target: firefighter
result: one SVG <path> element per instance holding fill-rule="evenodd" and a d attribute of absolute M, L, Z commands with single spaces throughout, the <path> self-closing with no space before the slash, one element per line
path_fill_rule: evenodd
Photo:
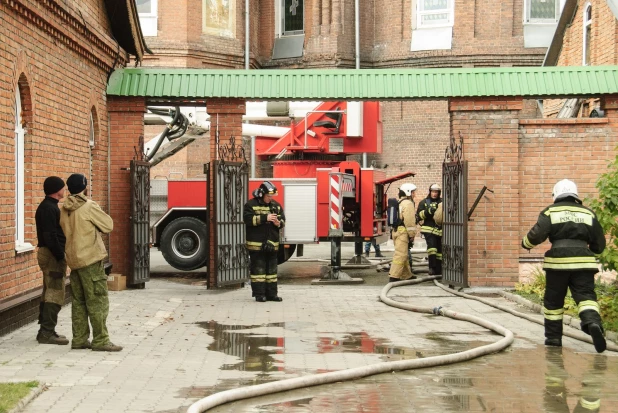
<path fill-rule="evenodd" d="M 274 301 L 281 302 L 282 298 L 278 296 L 277 275 L 278 254 L 280 235 L 280 229 L 284 227 L 285 221 L 284 211 L 280 204 L 271 197 L 278 195 L 277 188 L 270 181 L 264 181 L 253 193 L 253 198 L 246 203 L 244 207 L 243 216 L 246 227 L 246 245 L 250 255 L 250 271 L 252 294 L 257 302 Z"/>
<path fill-rule="evenodd" d="M 564 179 L 555 184 L 552 195 L 555 202 L 541 212 L 535 225 L 522 240 L 522 247 L 529 250 L 545 241 L 549 237 L 552 246 L 545 254 L 543 267 L 546 273 L 546 286 L 543 309 L 545 332 L 545 346 L 561 346 L 562 342 L 564 303 L 568 288 L 577 304 L 582 331 L 591 335 L 596 351 L 600 353 L 607 349 L 594 286 L 594 276 L 598 270 L 595 254 L 601 254 L 605 248 L 606 242 L 603 230 L 594 212 L 584 206 L 579 198 L 576 184 L 570 180 Z"/>
<path fill-rule="evenodd" d="M 426 239 L 429 269 L 429 275 L 442 275 L 442 227 L 435 222 L 434 215 L 438 208 L 438 205 L 442 202 L 441 195 L 441 188 L 439 184 L 435 183 L 430 186 L 427 198 L 420 202 L 418 208 L 416 215 L 417 223 L 421 223 L 421 232 Z"/>
<path fill-rule="evenodd" d="M 412 246 L 416 232 L 414 194 L 415 196 L 416 185 L 409 183 L 401 184 L 398 195 L 399 201 L 399 219 L 392 229 L 392 236 L 395 251 L 389 273 L 389 282 L 402 281 L 412 277 L 411 268 L 409 258 L 409 250 Z"/>

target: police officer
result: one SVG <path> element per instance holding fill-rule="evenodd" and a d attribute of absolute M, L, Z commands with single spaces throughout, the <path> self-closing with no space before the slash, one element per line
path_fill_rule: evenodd
<path fill-rule="evenodd" d="M 280 235 L 280 230 L 285 224 L 285 217 L 283 209 L 279 203 L 271 197 L 278 195 L 277 188 L 270 181 L 264 181 L 253 193 L 253 198 L 244 205 L 243 218 L 246 225 L 246 245 L 250 255 L 250 271 L 252 295 L 258 302 L 273 301 L 281 302 L 282 298 L 278 296 L 277 275 L 278 254 Z"/>
<path fill-rule="evenodd" d="M 434 215 L 438 208 L 438 205 L 442 202 L 441 195 L 441 188 L 439 184 L 435 183 L 430 186 L 427 198 L 420 202 L 417 212 L 417 223 L 421 223 L 421 232 L 426 238 L 429 269 L 429 275 L 442 275 L 442 227 L 435 222 Z"/>
<path fill-rule="evenodd" d="M 65 183 L 60 177 L 52 176 L 45 179 L 43 186 L 45 197 L 36 210 L 35 218 L 38 242 L 37 260 L 43 275 L 43 292 L 39 309 L 39 322 L 41 326 L 37 336 L 37 341 L 42 344 L 48 344 L 65 345 L 69 343 L 67 338 L 56 333 L 55 328 L 57 324 L 58 314 L 65 301 L 65 282 L 67 267 L 65 256 L 65 249 L 66 239 L 60 224 L 60 210 L 58 206 L 59 201 L 64 197 Z"/>
<path fill-rule="evenodd" d="M 600 353 L 606 349 L 606 342 L 604 337 L 601 318 L 594 288 L 594 276 L 598 270 L 595 254 L 601 254 L 605 248 L 606 242 L 603 231 L 594 212 L 584 206 L 579 198 L 576 183 L 565 179 L 557 182 L 553 189 L 554 203 L 541 212 L 537 222 L 522 240 L 522 247 L 529 250 L 545 241 L 548 237 L 553 246 L 546 252 L 543 267 L 546 273 L 546 288 L 544 298 L 544 306 L 545 346 L 561 346 L 563 326 L 564 301 L 568 288 L 577 304 L 582 331 L 591 335 L 596 351 Z"/>
<path fill-rule="evenodd" d="M 405 280 L 412 277 L 411 267 L 409 259 L 409 250 L 413 243 L 416 234 L 415 211 L 414 197 L 416 185 L 409 183 L 401 184 L 398 195 L 399 201 L 399 222 L 397 226 L 392 229 L 392 237 L 394 244 L 394 252 L 392 264 L 389 273 L 389 282 L 393 282 Z"/>

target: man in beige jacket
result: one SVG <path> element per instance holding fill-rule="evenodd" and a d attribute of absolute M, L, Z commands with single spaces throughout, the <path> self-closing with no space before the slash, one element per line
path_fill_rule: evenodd
<path fill-rule="evenodd" d="M 87 198 L 87 178 L 81 174 L 72 174 L 67 181 L 67 188 L 71 194 L 65 201 L 61 210 L 60 224 L 66 237 L 66 245 L 65 249 L 67 265 L 71 268 L 70 279 L 73 298 L 72 303 L 72 328 L 73 334 L 72 349 L 84 349 L 91 348 L 95 351 L 121 351 L 123 347 L 115 345 L 110 341 L 106 325 L 106 321 L 109 310 L 107 283 L 103 260 L 107 257 L 107 252 L 100 233 L 110 233 L 113 228 L 113 219 L 99 207 L 97 203 Z M 89 320 L 92 326 L 93 336 L 92 344 L 88 341 L 90 333 Z"/>

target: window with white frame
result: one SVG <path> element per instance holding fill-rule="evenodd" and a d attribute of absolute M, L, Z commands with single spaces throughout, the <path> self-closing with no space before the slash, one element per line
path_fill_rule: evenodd
<path fill-rule="evenodd" d="M 15 97 L 16 104 L 15 109 L 15 181 L 16 185 L 15 190 L 15 251 L 22 252 L 31 250 L 33 246 L 25 241 L 25 179 L 24 154 L 25 146 L 24 144 L 26 132 L 23 127 L 21 95 L 17 86 Z"/>
<path fill-rule="evenodd" d="M 525 0 L 525 23 L 554 23 L 558 21 L 561 9 L 560 4 L 560 0 Z"/>
<path fill-rule="evenodd" d="M 146 36 L 157 36 L 157 21 L 158 17 L 157 12 L 157 0 L 136 0 L 137 10 L 143 35 Z"/>
<path fill-rule="evenodd" d="M 417 0 L 416 21 L 416 29 L 445 26 L 453 26 L 453 0 Z"/>
<path fill-rule="evenodd" d="M 583 65 L 590 65 L 591 61 L 592 22 L 592 7 L 589 2 L 584 9 L 583 20 Z"/>

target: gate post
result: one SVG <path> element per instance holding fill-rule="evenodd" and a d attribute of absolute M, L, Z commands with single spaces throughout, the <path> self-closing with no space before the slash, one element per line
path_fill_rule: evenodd
<path fill-rule="evenodd" d="M 523 107 L 523 99 L 518 97 L 492 97 L 490 98 L 454 98 L 449 100 L 449 109 L 451 120 L 451 134 L 455 136 L 463 135 L 463 148 L 468 165 L 468 182 L 466 215 L 475 199 L 484 186 L 494 191 L 491 197 L 485 196 L 478 205 L 468 226 L 468 278 L 470 286 L 512 286 L 519 280 L 520 226 L 519 200 L 520 196 L 519 143 L 519 117 Z"/>
<path fill-rule="evenodd" d="M 219 99 L 209 99 L 207 102 L 207 111 L 210 116 L 210 161 L 223 161 L 228 160 L 226 154 L 219 150 L 221 148 L 231 144 L 231 138 L 236 136 L 238 141 L 241 141 L 236 144 L 242 145 L 242 117 L 245 113 L 246 109 L 246 102 L 242 99 L 232 99 L 223 98 Z M 215 217 L 211 212 L 215 210 L 216 195 L 215 192 L 215 172 L 211 172 L 207 183 L 208 187 L 207 190 L 209 194 L 207 207 L 208 211 L 208 215 L 212 221 L 208 222 L 209 239 L 210 241 L 209 250 L 208 267 L 211 271 L 207 274 L 208 280 L 208 288 L 217 288 L 218 271 L 217 267 L 215 245 L 216 235 L 216 226 L 214 221 Z"/>
<path fill-rule="evenodd" d="M 110 133 L 110 175 L 108 196 L 110 200 L 109 213 L 114 222 L 114 228 L 109 238 L 109 258 L 113 266 L 113 271 L 128 276 L 131 269 L 131 252 L 133 248 L 131 244 L 131 193 L 130 162 L 134 159 L 135 148 L 139 147 L 139 138 L 144 135 L 144 114 L 146 110 L 145 97 L 124 97 L 108 96 L 109 127 Z M 102 206 L 105 210 L 108 206 Z"/>

